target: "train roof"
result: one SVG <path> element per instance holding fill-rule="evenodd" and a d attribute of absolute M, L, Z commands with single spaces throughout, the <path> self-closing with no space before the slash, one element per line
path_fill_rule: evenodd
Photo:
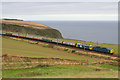
<path fill-rule="evenodd" d="M 102 47 L 98 46 L 93 46 L 96 47 L 103 48 L 111 50 L 111 48 Z"/>

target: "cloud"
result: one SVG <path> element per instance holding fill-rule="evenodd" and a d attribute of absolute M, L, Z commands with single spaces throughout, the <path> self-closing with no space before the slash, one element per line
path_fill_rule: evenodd
<path fill-rule="evenodd" d="M 120 0 L 2 0 L 2 2 L 118 2 Z"/>
<path fill-rule="evenodd" d="M 26 3 L 3 3 L 3 14 L 26 14 L 28 15 L 33 14 L 31 15 L 36 14 L 34 15 L 41 14 L 57 14 L 59 13 L 63 14 L 61 13 L 66 14 L 64 13 L 70 14 L 75 13 L 73 14 L 78 13 L 116 13 L 117 11 L 117 3 L 63 3 L 65 2 L 57 3 L 38 3 L 34 2 L 36 3 L 32 2 L 28 3 L 24 2 Z"/>
<path fill-rule="evenodd" d="M 8 17 L 18 18 L 22 18 L 26 20 L 69 20 L 67 21 L 72 20 L 78 20 L 81 21 L 79 20 L 83 21 L 81 20 L 85 21 L 84 20 L 99 21 L 99 20 L 102 21 L 102 20 L 107 21 L 112 21 L 117 20 L 117 16 L 119 15 L 111 14 L 53 14 L 51 15 L 23 15 L 17 16 L 19 15 L 11 15 L 6 17 L 10 18 Z"/>
<path fill-rule="evenodd" d="M 13 2 L 4 2 L 3 5 L 3 17 L 16 17 L 14 16 L 18 17 L 22 16 L 22 18 L 26 18 L 26 16 L 30 16 L 34 18 L 39 19 L 36 17 L 34 17 L 39 15 L 40 19 L 42 17 L 43 20 L 47 19 L 49 20 L 51 18 L 59 20 L 58 19 L 62 20 L 61 19 L 60 15 L 61 16 L 67 15 L 66 16 L 68 17 L 63 18 L 63 20 L 70 19 L 74 19 L 78 20 L 78 16 L 77 18 L 76 15 L 76 14 L 80 14 L 77 16 L 81 15 L 85 17 L 79 17 L 81 19 L 89 19 L 89 16 L 90 17 L 94 15 L 96 15 L 98 16 L 93 16 L 95 17 L 94 18 L 98 19 L 102 20 L 101 19 L 98 15 L 103 15 L 103 14 L 117 15 L 118 11 L 117 13 L 117 8 L 118 6 L 116 2 L 91 2 L 93 3 L 85 2 L 86 3 L 82 2 L 36 2 L 38 3 L 34 2 L 23 2 L 19 3 Z M 116 19 L 116 16 L 109 16 L 110 17 L 109 19 Z M 85 18 L 86 16 L 87 15 L 88 18 L 87 18 Z M 103 16 L 102 18 L 106 20 Z M 107 17 L 107 18 L 109 17 L 106 15 Z M 85 14 L 86 14 L 86 15 L 82 15 Z M 56 15 L 58 16 L 53 16 Z M 72 15 L 73 17 L 70 16 Z M 50 17 L 51 16 L 53 17 Z"/>

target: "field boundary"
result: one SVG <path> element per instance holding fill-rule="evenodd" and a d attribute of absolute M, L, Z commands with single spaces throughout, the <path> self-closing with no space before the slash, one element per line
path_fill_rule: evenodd
<path fill-rule="evenodd" d="M 118 62 L 116 61 L 109 60 L 99 61 L 88 63 L 88 61 L 87 60 L 83 61 L 71 60 L 67 59 L 53 58 L 47 58 L 43 57 L 45 58 L 41 57 L 42 58 L 38 57 L 31 57 L 17 56 L 13 56 L 3 55 L 2 58 L 2 67 L 3 65 L 2 69 L 23 69 L 27 68 L 40 67 L 45 67 L 57 65 L 85 65 L 100 64 L 107 64 L 111 65 L 118 66 Z"/>
<path fill-rule="evenodd" d="M 17 69 L 26 68 L 39 67 L 43 67 L 55 65 L 86 65 L 89 63 L 87 61 L 83 61 L 71 60 L 67 59 L 53 58 L 46 58 L 32 57 L 17 56 L 11 56 L 3 55 L 2 58 L 2 65 L 3 67 L 1 68 L 6 69 Z"/>

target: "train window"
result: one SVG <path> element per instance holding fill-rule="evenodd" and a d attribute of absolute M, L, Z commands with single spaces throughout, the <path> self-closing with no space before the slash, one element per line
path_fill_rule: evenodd
<path fill-rule="evenodd" d="M 105 48 L 110 50 L 112 49 L 110 48 Z"/>
<path fill-rule="evenodd" d="M 101 49 L 105 49 L 107 48 L 103 48 Z"/>
<path fill-rule="evenodd" d="M 97 46 L 96 46 L 96 48 L 102 48 Z"/>
<path fill-rule="evenodd" d="M 82 45 L 79 46 L 82 47 Z"/>

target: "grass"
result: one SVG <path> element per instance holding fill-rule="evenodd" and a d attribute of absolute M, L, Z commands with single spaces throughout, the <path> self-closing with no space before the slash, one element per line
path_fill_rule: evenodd
<path fill-rule="evenodd" d="M 59 78 L 61 77 L 66 78 L 64 77 L 69 78 L 69 77 L 72 78 L 98 78 L 113 77 L 117 77 L 117 72 L 115 71 L 113 71 L 102 69 L 100 71 L 96 71 L 96 68 L 91 67 L 87 66 L 73 65 L 61 65 L 57 66 L 43 67 L 30 68 L 28 69 L 24 69 L 8 70 L 4 70 L 3 73 L 3 78 L 27 78 L 25 77 L 30 78 L 35 78 L 48 77 L 52 78 L 53 77 Z M 12 74 L 9 74 L 10 73 Z"/>
<path fill-rule="evenodd" d="M 96 66 L 98 66 L 103 68 L 112 69 L 112 70 L 118 70 L 118 66 L 112 66 L 113 65 L 99 64 L 99 65 L 96 65 Z M 94 66 L 95 66 L 95 65 Z"/>
<path fill-rule="evenodd" d="M 89 60 L 89 62 L 91 62 L 103 60 L 103 59 L 92 58 L 88 56 L 79 55 L 81 56 L 74 54 L 68 53 L 65 51 L 58 50 L 51 48 L 44 47 L 40 45 L 27 43 L 28 42 L 14 40 L 7 37 L 3 37 L 2 40 L 3 41 L 2 44 L 3 42 L 2 46 L 2 50 L 3 54 L 7 54 L 13 56 L 20 56 L 35 57 L 46 57 L 51 58 L 49 57 L 58 58 L 66 59 L 79 60 Z"/>

